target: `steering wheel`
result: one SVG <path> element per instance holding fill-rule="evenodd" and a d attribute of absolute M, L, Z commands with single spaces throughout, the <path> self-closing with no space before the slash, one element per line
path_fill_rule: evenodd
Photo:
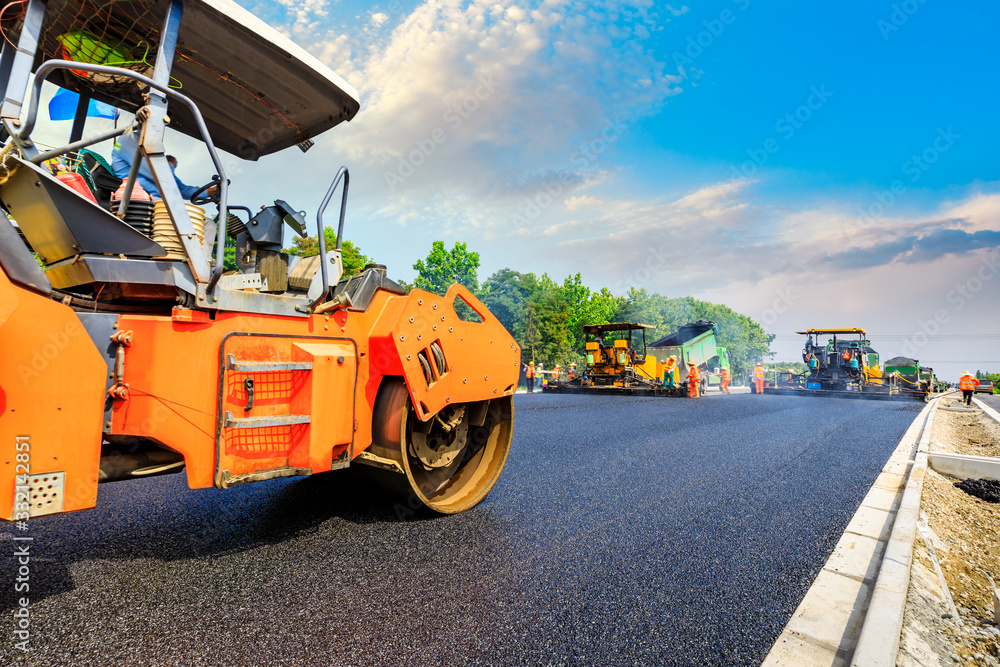
<path fill-rule="evenodd" d="M 190 203 L 197 205 L 204 205 L 212 203 L 219 203 L 220 199 L 220 191 L 217 189 L 214 195 L 202 196 L 210 189 L 219 185 L 220 177 L 216 174 L 210 182 L 198 188 L 190 197 Z"/>

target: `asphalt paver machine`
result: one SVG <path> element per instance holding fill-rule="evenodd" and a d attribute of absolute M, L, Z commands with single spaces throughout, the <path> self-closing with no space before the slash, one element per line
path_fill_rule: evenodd
<path fill-rule="evenodd" d="M 863 328 L 844 328 L 812 329 L 795 332 L 806 337 L 802 353 L 802 361 L 811 369 L 803 373 L 788 371 L 769 371 L 763 393 L 809 395 L 823 395 L 858 398 L 923 399 L 925 394 L 901 390 L 897 374 L 885 375 L 880 365 L 878 353 L 873 349 L 867 333 Z"/>
<path fill-rule="evenodd" d="M 411 503 L 449 514 L 478 504 L 498 480 L 509 452 L 520 351 L 507 331 L 469 291 L 454 284 L 443 297 L 416 289 L 407 294 L 378 264 L 343 279 L 341 253 L 349 179 L 346 167 L 317 178 L 315 228 L 307 229 L 307 216 L 283 201 L 231 203 L 222 153 L 249 161 L 295 146 L 306 151 L 320 133 L 353 118 L 360 108 L 357 93 L 347 82 L 283 36 L 229 0 L 28 0 L 4 8 L 0 84 L 3 89 L 0 200 L 8 218 L 0 220 L 0 416 L 0 517 L 8 519 L 92 508 L 99 483 L 185 471 L 190 488 L 227 487 L 280 477 L 308 475 L 364 463 L 408 495 Z M 109 208 L 92 190 L 53 174 L 46 164 L 83 154 L 89 146 L 131 133 L 138 138 L 131 170 Z M 199 140 L 217 175 L 187 202 L 182 199 L 163 146 L 167 128 Z M 48 149 L 35 137 L 43 84 L 47 81 L 81 95 L 69 142 Z M 136 118 L 94 137 L 82 138 L 89 101 L 108 103 Z M 317 233 L 320 254 L 304 260 L 281 252 L 285 224 L 296 234 Z M 324 248 L 324 212 L 338 190 L 341 194 L 336 248 Z M 140 202 L 135 181 L 143 168 L 150 173 L 162 199 Z M 224 271 L 225 245 L 233 246 L 238 270 Z"/>
<path fill-rule="evenodd" d="M 640 323 L 619 322 L 613 323 L 583 325 L 582 330 L 585 340 L 586 364 L 582 373 L 568 381 L 549 381 L 543 390 L 550 393 L 589 393 L 662 394 L 661 383 L 655 376 L 656 360 L 646 352 L 645 331 L 656 327 Z M 641 349 L 639 341 L 632 339 L 636 332 L 641 332 Z M 647 361 L 651 362 L 653 371 L 646 370 Z"/>

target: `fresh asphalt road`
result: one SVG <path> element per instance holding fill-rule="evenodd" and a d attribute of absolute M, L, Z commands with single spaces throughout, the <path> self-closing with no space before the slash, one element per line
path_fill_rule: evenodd
<path fill-rule="evenodd" d="M 13 629 L 15 561 L 9 526 L 0 558 L 1 657 L 4 664 L 97 665 L 758 665 L 805 593 L 874 479 L 922 405 L 917 403 L 749 395 L 720 396 L 715 391 L 703 400 L 579 396 L 517 395 L 514 449 L 498 485 L 478 507 L 458 516 L 411 516 L 347 472 L 245 485 L 228 491 L 187 489 L 183 475 L 101 486 L 96 510 L 31 521 L 30 649 L 26 657 L 14 648 Z"/>

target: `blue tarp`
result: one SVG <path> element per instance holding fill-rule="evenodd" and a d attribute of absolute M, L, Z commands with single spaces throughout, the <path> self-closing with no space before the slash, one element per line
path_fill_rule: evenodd
<path fill-rule="evenodd" d="M 54 121 L 70 120 L 74 118 L 79 99 L 78 94 L 69 90 L 60 88 L 50 102 L 48 107 L 50 119 Z M 89 105 L 87 115 L 92 117 L 115 119 L 116 110 L 113 106 L 91 99 Z"/>

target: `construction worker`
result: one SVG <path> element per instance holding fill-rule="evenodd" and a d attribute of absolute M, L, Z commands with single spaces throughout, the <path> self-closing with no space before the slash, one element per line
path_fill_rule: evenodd
<path fill-rule="evenodd" d="M 806 361 L 808 365 L 810 371 L 814 378 L 818 375 L 818 360 L 815 354 L 810 349 L 806 356 Z"/>
<path fill-rule="evenodd" d="M 535 374 L 533 362 L 529 362 L 525 367 L 525 373 L 527 388 L 528 393 L 533 392 L 534 384 L 534 380 Z"/>
<path fill-rule="evenodd" d="M 112 153 L 112 171 L 118 178 L 127 179 L 130 173 L 132 162 L 136 154 L 141 134 L 137 129 L 122 136 L 116 141 Z M 155 199 L 161 199 L 152 171 L 145 159 L 141 160 L 137 175 L 137 182 Z M 179 191 L 184 199 L 188 199 L 199 190 L 201 186 L 190 186 L 183 183 L 173 172 L 177 166 L 177 158 L 168 155 L 167 159 L 171 167 L 171 171 Z M 218 188 L 213 187 L 206 194 L 213 197 Z"/>
<path fill-rule="evenodd" d="M 663 364 L 663 382 L 662 387 L 672 391 L 676 389 L 679 378 L 679 372 L 677 367 L 676 356 L 672 356 Z"/>
<path fill-rule="evenodd" d="M 574 378 L 576 373 L 576 362 L 571 362 L 568 373 L 568 378 L 571 382 Z"/>
<path fill-rule="evenodd" d="M 690 364 L 689 368 L 689 372 L 687 376 L 689 384 L 688 389 L 690 398 L 700 398 L 700 372 L 696 364 Z"/>
<path fill-rule="evenodd" d="M 559 377 L 560 375 L 561 369 L 559 364 L 556 364 L 553 370 L 553 375 L 552 380 L 555 381 L 559 381 Z"/>
<path fill-rule="evenodd" d="M 971 407 L 973 394 L 976 388 L 981 383 L 967 370 L 960 379 L 959 386 L 963 396 L 962 400 L 966 405 Z"/>
<path fill-rule="evenodd" d="M 729 389 L 729 385 L 731 381 L 731 375 L 728 369 L 723 367 L 720 373 L 718 374 L 721 379 L 720 382 L 720 390 L 723 392 L 728 394 L 731 393 Z"/>
<path fill-rule="evenodd" d="M 766 372 L 761 362 L 758 361 L 754 369 L 754 377 L 756 393 L 763 394 Z"/>

